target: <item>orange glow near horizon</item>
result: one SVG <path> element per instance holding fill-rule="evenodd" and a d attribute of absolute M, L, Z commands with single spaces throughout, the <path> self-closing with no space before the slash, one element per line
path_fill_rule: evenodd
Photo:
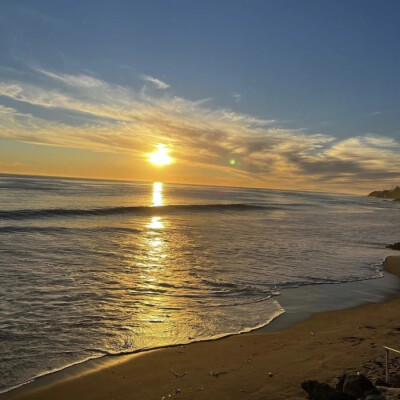
<path fill-rule="evenodd" d="M 163 166 L 171 164 L 173 160 L 169 155 L 170 149 L 165 146 L 165 145 L 161 143 L 157 145 L 157 151 L 148 154 L 149 162 L 157 166 Z"/>

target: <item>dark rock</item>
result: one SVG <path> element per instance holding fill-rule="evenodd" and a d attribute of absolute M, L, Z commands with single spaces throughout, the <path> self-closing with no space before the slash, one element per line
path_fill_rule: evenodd
<path fill-rule="evenodd" d="M 389 381 L 391 387 L 396 388 L 400 388 L 400 375 L 398 374 L 391 374 Z"/>
<path fill-rule="evenodd" d="M 382 394 L 378 392 L 379 393 L 374 393 L 369 395 L 364 399 L 366 400 L 386 400 L 386 397 Z"/>
<path fill-rule="evenodd" d="M 397 242 L 397 243 L 386 245 L 386 248 L 389 248 L 395 250 L 400 250 L 400 242 Z"/>
<path fill-rule="evenodd" d="M 336 385 L 336 390 L 343 392 L 343 387 L 345 380 L 347 376 L 347 374 L 343 374 L 339 379 L 338 383 Z"/>
<path fill-rule="evenodd" d="M 378 389 L 380 389 L 383 396 L 385 396 L 386 400 L 396 400 L 400 399 L 400 388 L 391 388 L 381 387 Z"/>
<path fill-rule="evenodd" d="M 400 188 L 399 186 L 395 186 L 397 187 L 391 189 L 379 191 L 375 191 L 371 192 L 368 196 L 376 197 L 379 198 L 396 199 L 400 198 Z"/>
<path fill-rule="evenodd" d="M 376 379 L 376 380 L 374 384 L 376 386 L 380 386 L 391 387 L 389 386 L 391 385 L 384 380 L 385 379 L 380 378 Z"/>
<path fill-rule="evenodd" d="M 357 398 L 363 398 L 371 394 L 379 393 L 378 389 L 374 385 L 364 374 L 360 374 L 358 375 L 347 375 L 344 380 L 343 387 L 343 392 L 347 393 Z"/>
<path fill-rule="evenodd" d="M 342 392 L 338 391 L 334 389 L 327 384 L 316 381 L 310 380 L 302 382 L 301 386 L 303 390 L 305 390 L 309 395 L 309 400 L 356 400 L 355 396 Z"/>

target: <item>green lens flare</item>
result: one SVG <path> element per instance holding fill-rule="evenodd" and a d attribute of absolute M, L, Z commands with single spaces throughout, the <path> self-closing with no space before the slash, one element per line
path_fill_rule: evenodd
<path fill-rule="evenodd" d="M 235 165 L 236 163 L 237 162 L 233 159 L 230 160 L 230 165 Z"/>

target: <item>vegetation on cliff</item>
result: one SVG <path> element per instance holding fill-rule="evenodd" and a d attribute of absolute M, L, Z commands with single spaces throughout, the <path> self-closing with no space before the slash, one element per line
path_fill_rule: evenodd
<path fill-rule="evenodd" d="M 370 196 L 380 198 L 392 199 L 398 201 L 400 201 L 400 186 L 393 187 L 395 188 L 379 191 L 375 191 L 371 192 L 368 196 Z"/>

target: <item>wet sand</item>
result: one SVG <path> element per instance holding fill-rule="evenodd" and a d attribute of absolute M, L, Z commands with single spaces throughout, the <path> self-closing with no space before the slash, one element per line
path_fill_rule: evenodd
<path fill-rule="evenodd" d="M 400 348 L 400 295 L 385 302 L 368 304 L 350 309 L 318 313 L 307 320 L 278 331 L 238 335 L 218 340 L 154 350 L 134 355 L 115 357 L 113 361 L 96 370 L 60 375 L 55 379 L 35 383 L 1 396 L 8 399 L 28 400 L 121 399 L 272 399 L 306 399 L 306 393 L 300 389 L 300 383 L 306 379 L 314 379 L 333 384 L 341 373 L 360 371 L 373 378 L 384 377 L 383 361 L 384 353 L 382 346 Z M 384 264 L 389 274 L 400 275 L 400 256 L 389 256 Z"/>

